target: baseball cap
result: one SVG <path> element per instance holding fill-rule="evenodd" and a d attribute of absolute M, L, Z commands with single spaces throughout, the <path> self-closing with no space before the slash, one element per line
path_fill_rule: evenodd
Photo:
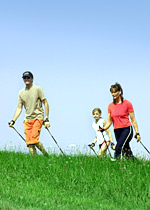
<path fill-rule="evenodd" d="M 27 72 L 24 72 L 22 78 L 27 77 L 25 76 L 33 78 L 33 74 L 29 71 L 25 71 Z"/>

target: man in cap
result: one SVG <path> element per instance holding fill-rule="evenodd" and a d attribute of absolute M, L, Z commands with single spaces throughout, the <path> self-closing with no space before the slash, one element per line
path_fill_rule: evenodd
<path fill-rule="evenodd" d="M 44 93 L 41 87 L 34 85 L 33 84 L 33 75 L 31 72 L 27 71 L 25 72 L 24 72 L 22 77 L 24 81 L 25 85 L 24 89 L 20 90 L 18 98 L 18 106 L 15 112 L 13 119 L 10 121 L 9 126 L 13 128 L 13 126 L 20 115 L 22 111 L 23 106 L 25 107 L 26 113 L 24 123 L 24 130 L 26 143 L 29 148 L 29 152 L 34 156 L 36 152 L 36 147 L 45 155 L 47 156 L 47 153 L 43 146 L 43 144 L 39 141 L 40 133 L 42 126 L 43 123 L 45 127 L 46 128 L 50 127 L 49 118 L 48 119 L 49 113 L 49 106 L 44 94 Z M 42 104 L 44 104 L 45 110 L 45 117 L 44 115 L 44 111 L 42 107 Z"/>

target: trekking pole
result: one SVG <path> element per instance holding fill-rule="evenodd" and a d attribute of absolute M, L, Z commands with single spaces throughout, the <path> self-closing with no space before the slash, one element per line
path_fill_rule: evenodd
<path fill-rule="evenodd" d="M 93 148 L 94 147 L 90 147 L 90 145 L 87 145 L 91 148 L 90 149 L 94 150 L 93 151 L 97 157 L 98 159 L 99 157 L 96 152 Z"/>
<path fill-rule="evenodd" d="M 16 131 L 16 134 L 17 132 L 19 136 L 26 142 L 23 136 L 18 132 L 14 126 L 10 126 Z"/>
<path fill-rule="evenodd" d="M 53 139 L 56 144 L 63 155 L 66 156 L 64 152 L 62 150 L 53 136 L 48 128 L 46 128 L 50 135 Z"/>
<path fill-rule="evenodd" d="M 144 145 L 140 140 L 140 142 L 141 144 L 148 153 L 150 154 L 150 152 Z M 136 135 L 133 137 L 137 139 L 137 136 Z"/>
<path fill-rule="evenodd" d="M 150 154 L 149 150 L 145 147 L 141 141 L 140 142 L 141 144 L 148 153 Z"/>

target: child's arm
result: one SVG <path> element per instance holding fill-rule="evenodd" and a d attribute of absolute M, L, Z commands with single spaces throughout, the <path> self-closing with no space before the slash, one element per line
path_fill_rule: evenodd
<path fill-rule="evenodd" d="M 96 136 L 93 142 L 95 144 L 97 142 L 97 138 Z"/>
<path fill-rule="evenodd" d="M 93 142 L 94 143 L 87 145 L 91 148 L 94 147 L 96 142 L 97 142 L 97 138 L 96 136 Z"/>

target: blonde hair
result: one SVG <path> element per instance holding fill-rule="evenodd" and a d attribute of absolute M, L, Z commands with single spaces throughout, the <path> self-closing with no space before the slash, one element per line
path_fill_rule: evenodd
<path fill-rule="evenodd" d="M 102 113 L 100 108 L 96 108 L 94 109 L 93 109 L 92 113 L 93 115 L 95 111 L 97 111 L 101 114 Z"/>

